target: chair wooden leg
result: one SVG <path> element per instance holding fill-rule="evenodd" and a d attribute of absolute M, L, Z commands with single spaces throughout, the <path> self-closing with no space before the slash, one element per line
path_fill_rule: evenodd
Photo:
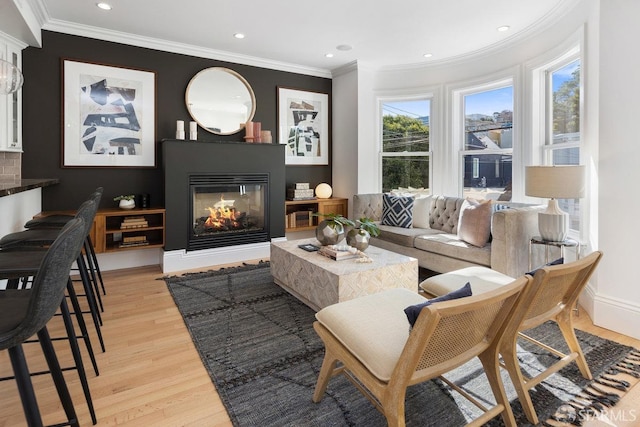
<path fill-rule="evenodd" d="M 8 349 L 9 355 L 16 380 L 25 416 L 29 427 L 42 427 L 42 421 L 30 376 L 21 343 L 18 345 Z"/>
<path fill-rule="evenodd" d="M 506 427 L 515 427 L 516 423 L 500 374 L 500 367 L 498 363 L 498 358 L 496 352 L 485 352 L 478 356 L 482 364 L 489 383 L 493 392 L 495 398 L 498 405 L 502 405 L 504 408 L 500 414 Z"/>
<path fill-rule="evenodd" d="M 569 314 L 561 313 L 557 316 L 556 321 L 571 352 L 577 354 L 577 356 L 575 360 L 582 375 L 586 379 L 592 380 L 593 378 L 583 353 L 579 344 L 572 324 L 570 311 Z M 573 304 L 567 309 L 572 310 Z"/>
<path fill-rule="evenodd" d="M 516 346 L 516 342 L 514 341 L 502 346 L 500 353 L 502 355 L 503 361 L 516 391 L 523 410 L 527 418 L 532 424 L 537 425 L 538 423 L 538 418 L 523 377 L 517 357 Z"/>
<path fill-rule="evenodd" d="M 387 394 L 381 403 L 382 409 L 388 425 L 390 427 L 405 427 L 405 395 L 406 387 L 399 392 L 395 393 L 391 392 Z"/>
<path fill-rule="evenodd" d="M 321 401 L 324 395 L 329 381 L 334 374 L 335 369 L 338 361 L 328 350 L 325 350 L 325 354 L 321 368 L 319 374 L 312 400 L 315 404 Z"/>

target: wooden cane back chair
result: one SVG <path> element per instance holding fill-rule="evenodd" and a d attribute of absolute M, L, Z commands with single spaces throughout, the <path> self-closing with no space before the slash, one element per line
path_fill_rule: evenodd
<path fill-rule="evenodd" d="M 575 360 L 582 375 L 587 379 L 593 378 L 583 353 L 577 340 L 572 322 L 572 314 L 578 298 L 597 266 L 602 256 L 602 252 L 596 251 L 587 256 L 570 263 L 543 267 L 535 272 L 532 283 L 523 293 L 512 320 L 507 326 L 500 348 L 500 353 L 505 367 L 509 373 L 525 413 L 529 421 L 534 424 L 538 424 L 538 418 L 528 390 L 539 384 L 552 374 Z M 522 338 L 537 345 L 558 357 L 558 361 L 532 378 L 528 378 L 520 368 L 517 356 L 517 338 Z M 553 321 L 557 323 L 570 352 L 566 354 L 526 335 L 522 332 L 540 325 L 547 321 Z"/>
<path fill-rule="evenodd" d="M 313 402 L 320 402 L 325 392 L 330 378 L 342 373 L 364 394 L 385 417 L 389 426 L 405 426 L 405 393 L 408 386 L 440 377 L 486 413 L 467 425 L 478 426 L 500 414 L 508 427 L 516 424 L 499 375 L 498 354 L 498 342 L 513 312 L 513 308 L 523 288 L 530 280 L 530 276 L 523 276 L 512 283 L 490 292 L 451 301 L 437 303 L 423 308 L 403 347 L 397 349 L 396 356 L 390 358 L 383 367 L 383 373 L 370 367 L 384 357 L 359 347 L 358 334 L 363 335 L 357 322 L 345 322 L 354 312 L 366 319 L 383 318 L 393 309 L 393 316 L 398 309 L 381 298 L 380 304 L 367 303 L 367 299 L 375 295 L 354 300 L 328 307 L 318 313 L 314 328 L 325 344 L 325 355 L 313 397 Z M 497 402 L 496 406 L 489 409 L 441 375 L 471 360 L 476 356 L 480 359 Z M 405 333 L 410 325 L 406 324 L 381 330 L 360 339 L 369 345 L 372 340 L 377 340 L 378 348 L 388 346 L 398 334 Z M 358 310 L 357 303 L 365 306 L 364 311 Z"/>

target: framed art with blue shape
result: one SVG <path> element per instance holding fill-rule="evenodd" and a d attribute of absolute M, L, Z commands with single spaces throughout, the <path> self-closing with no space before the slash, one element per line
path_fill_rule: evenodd
<path fill-rule="evenodd" d="M 62 167 L 122 167 L 151 168 L 156 167 L 155 111 L 156 81 L 155 72 L 63 59 L 63 124 L 62 147 Z"/>
<path fill-rule="evenodd" d="M 329 94 L 299 90 L 282 87 L 278 87 L 278 140 L 280 144 L 285 144 L 285 165 L 329 165 Z"/>

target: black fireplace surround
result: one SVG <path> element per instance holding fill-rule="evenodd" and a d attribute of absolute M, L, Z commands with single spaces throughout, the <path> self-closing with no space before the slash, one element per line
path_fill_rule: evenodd
<path fill-rule="evenodd" d="M 284 144 L 258 144 L 226 142 L 202 142 L 166 139 L 162 143 L 166 220 L 165 251 L 182 250 L 190 251 L 253 243 L 268 242 L 273 238 L 284 236 L 285 194 L 285 183 Z M 228 222 L 219 230 L 205 229 L 201 222 L 202 206 L 194 207 L 193 193 L 212 192 L 218 199 L 240 199 L 236 207 L 214 200 L 210 203 L 199 202 L 224 207 L 228 210 L 238 208 L 238 224 Z M 257 217 L 260 210 L 264 210 L 261 220 Z M 264 198 L 261 208 L 256 201 Z M 247 207 L 245 198 L 252 198 Z"/>

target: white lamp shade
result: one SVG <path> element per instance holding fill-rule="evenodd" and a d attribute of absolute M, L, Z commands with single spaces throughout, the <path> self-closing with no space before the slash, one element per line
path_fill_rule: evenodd
<path fill-rule="evenodd" d="M 326 199 L 331 197 L 332 193 L 332 189 L 330 185 L 326 183 L 321 183 L 316 186 L 315 191 L 316 197 L 323 199 Z"/>
<path fill-rule="evenodd" d="M 4 60 L 0 59 L 0 94 L 9 94 L 18 91 L 22 87 L 23 81 L 23 76 L 20 70 L 14 65 Z"/>
<path fill-rule="evenodd" d="M 585 167 L 581 165 L 568 165 L 566 166 L 530 166 L 526 167 L 525 183 L 525 194 L 529 196 L 545 198 L 565 199 L 580 198 L 584 197 L 585 191 Z"/>

